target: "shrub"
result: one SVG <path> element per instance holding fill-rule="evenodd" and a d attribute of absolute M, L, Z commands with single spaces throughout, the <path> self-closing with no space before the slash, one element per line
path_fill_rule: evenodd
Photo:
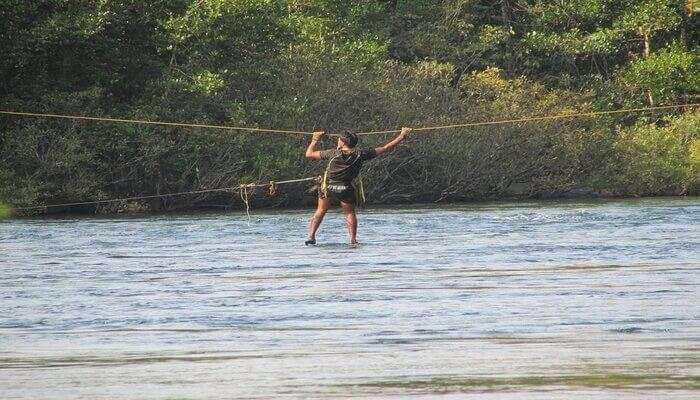
<path fill-rule="evenodd" d="M 641 123 L 623 130 L 615 143 L 614 156 L 611 162 L 611 183 L 619 188 L 623 193 L 636 196 L 666 194 L 671 195 L 686 194 L 698 186 L 698 174 L 700 170 L 698 159 L 698 151 L 700 136 L 700 114 L 687 114 L 680 118 L 666 120 L 664 125 Z"/>

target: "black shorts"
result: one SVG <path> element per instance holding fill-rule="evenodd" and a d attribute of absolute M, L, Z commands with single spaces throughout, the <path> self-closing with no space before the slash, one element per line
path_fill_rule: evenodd
<path fill-rule="evenodd" d="M 351 185 L 329 183 L 327 189 L 327 196 L 323 192 L 319 185 L 318 196 L 320 198 L 329 198 L 329 199 L 351 204 L 355 204 L 356 202 L 355 188 Z"/>

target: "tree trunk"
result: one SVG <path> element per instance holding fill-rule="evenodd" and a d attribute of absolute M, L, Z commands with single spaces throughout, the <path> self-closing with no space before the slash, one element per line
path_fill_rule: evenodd
<path fill-rule="evenodd" d="M 650 55 L 651 47 L 650 40 L 650 36 L 647 32 L 643 34 L 644 47 L 643 54 L 643 58 L 648 58 Z"/>
<path fill-rule="evenodd" d="M 389 17 L 389 40 L 388 53 L 390 58 L 398 59 L 399 57 L 396 44 L 396 39 L 399 33 L 398 26 L 396 19 L 396 12 L 398 0 L 387 0 L 386 5 L 386 10 Z"/>
<path fill-rule="evenodd" d="M 643 54 L 643 58 L 647 58 L 650 56 L 651 50 L 650 36 L 649 33 L 644 33 L 643 36 L 644 45 Z M 652 93 L 650 89 L 646 89 L 646 95 L 647 101 L 649 106 L 652 107 L 654 106 L 654 101 Z"/>
<path fill-rule="evenodd" d="M 512 10 L 512 5 L 510 0 L 501 0 L 501 18 L 503 27 L 507 33 L 505 44 L 505 69 L 508 74 L 512 71 L 514 63 L 512 50 L 511 47 L 511 42 L 512 24 L 511 20 Z"/>

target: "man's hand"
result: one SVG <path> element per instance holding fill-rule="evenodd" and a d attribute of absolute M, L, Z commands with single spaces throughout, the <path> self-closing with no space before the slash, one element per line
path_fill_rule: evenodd
<path fill-rule="evenodd" d="M 323 131 L 317 131 L 312 133 L 312 138 L 306 150 L 305 157 L 316 160 L 321 160 L 321 152 L 316 150 L 316 145 L 319 140 L 326 133 Z"/>
<path fill-rule="evenodd" d="M 376 148 L 375 151 L 377 155 L 381 155 L 386 154 L 390 152 L 398 145 L 403 141 L 412 130 L 412 128 L 407 127 L 403 127 L 400 132 L 398 136 L 388 143 L 381 147 Z"/>
<path fill-rule="evenodd" d="M 317 132 L 313 132 L 312 137 L 312 141 L 317 141 L 321 139 L 325 134 L 325 132 L 323 131 L 315 131 Z"/>

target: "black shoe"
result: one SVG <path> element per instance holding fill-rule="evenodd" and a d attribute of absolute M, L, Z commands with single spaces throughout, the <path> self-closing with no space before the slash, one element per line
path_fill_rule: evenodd
<path fill-rule="evenodd" d="M 315 239 L 305 240 L 305 245 L 314 245 L 316 244 L 316 240 Z"/>

